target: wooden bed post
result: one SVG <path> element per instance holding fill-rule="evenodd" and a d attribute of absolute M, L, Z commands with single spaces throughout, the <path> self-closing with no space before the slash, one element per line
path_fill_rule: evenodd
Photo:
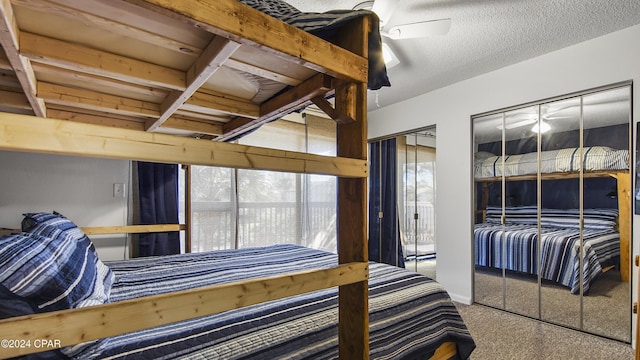
<path fill-rule="evenodd" d="M 618 222 L 619 224 L 618 229 L 620 236 L 620 266 L 621 280 L 624 282 L 630 282 L 631 278 L 631 268 L 632 270 L 630 252 L 631 240 L 631 220 L 632 216 L 631 207 L 632 190 L 631 185 L 631 177 L 629 172 L 623 172 L 625 171 L 614 174 L 617 181 L 617 194 L 619 217 Z"/>
<path fill-rule="evenodd" d="M 338 177 L 337 228 L 339 263 L 368 262 L 367 215 L 367 178 L 352 178 Z M 368 280 L 339 287 L 339 359 L 369 359 Z M 335 106 L 337 114 L 350 116 L 355 122 L 347 124 L 337 124 L 337 155 L 360 159 L 367 159 L 367 84 L 361 83 L 341 82 L 336 89 L 336 99 Z M 341 46 L 357 54 L 366 56 L 368 44 L 367 38 L 370 28 L 368 18 L 363 18 L 348 24 L 351 28 L 340 32 L 344 34 L 358 34 L 342 41 Z"/>

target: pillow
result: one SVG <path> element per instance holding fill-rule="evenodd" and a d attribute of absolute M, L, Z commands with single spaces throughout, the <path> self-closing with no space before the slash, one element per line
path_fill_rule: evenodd
<path fill-rule="evenodd" d="M 579 209 L 553 209 L 543 208 L 541 212 L 540 224 L 544 227 L 569 228 L 579 228 L 580 213 Z M 604 230 L 614 229 L 616 226 L 618 213 L 617 209 L 583 209 L 583 223 L 585 229 Z M 518 206 L 505 208 L 506 223 L 537 226 L 538 221 L 537 212 L 537 206 Z M 501 224 L 502 208 L 494 206 L 488 206 L 486 213 L 486 223 Z"/>
<path fill-rule="evenodd" d="M 492 153 L 484 151 L 479 151 L 475 153 L 474 154 L 474 159 L 477 160 L 484 160 L 493 157 L 497 156 L 496 155 Z"/>
<path fill-rule="evenodd" d="M 618 209 L 603 209 L 593 208 L 591 209 L 583 209 L 583 223 L 584 229 L 601 230 L 610 230 L 615 229 L 617 223 Z M 541 218 L 541 225 L 546 226 L 568 228 L 580 228 L 580 213 L 579 209 L 544 209 Z"/>
<path fill-rule="evenodd" d="M 537 214 L 538 211 L 537 206 L 514 206 L 512 207 L 506 207 L 504 212 L 506 224 L 536 225 L 538 221 Z M 486 223 L 501 224 L 502 208 L 495 206 L 488 206 L 486 213 Z"/>
<path fill-rule="evenodd" d="M 33 313 L 37 313 L 96 305 L 108 302 L 111 286 L 114 280 L 114 276 L 110 269 L 99 260 L 95 252 L 91 251 L 87 241 L 77 241 L 68 235 L 52 238 L 24 232 L 0 237 L 0 297 L 13 300 L 11 306 L 0 302 L 1 313 L 8 314 L 12 311 L 19 311 L 12 316 L 26 315 L 28 307 Z"/>
<path fill-rule="evenodd" d="M 41 213 L 25 213 L 21 225 L 22 231 L 31 233 L 47 237 L 55 238 L 59 236 L 68 236 L 78 241 L 88 241 L 91 250 L 95 252 L 95 247 L 86 234 L 71 221 L 59 213 L 54 211 L 53 213 L 39 212 Z"/>

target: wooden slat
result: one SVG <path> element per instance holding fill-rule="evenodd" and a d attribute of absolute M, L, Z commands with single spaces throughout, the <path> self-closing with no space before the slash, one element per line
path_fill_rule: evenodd
<path fill-rule="evenodd" d="M 46 107 L 43 101 L 36 96 L 36 81 L 34 72 L 28 59 L 20 54 L 21 46 L 19 38 L 21 34 L 18 28 L 10 0 L 0 0 L 0 44 L 4 49 L 5 54 L 22 87 L 22 89 L 30 104 L 35 114 L 42 117 L 46 117 Z"/>
<path fill-rule="evenodd" d="M 186 74 L 181 71 L 98 50 L 38 35 L 22 32 L 20 34 L 21 53 L 33 61 L 73 70 L 80 70 L 91 74 L 149 86 L 156 86 L 168 89 L 183 91 L 186 87 Z"/>
<path fill-rule="evenodd" d="M 190 119 L 180 116 L 173 116 L 166 121 L 165 121 L 162 127 L 163 128 L 182 130 L 192 132 L 199 134 L 215 135 L 216 136 L 223 134 L 223 124 L 218 122 L 206 121 L 202 121 L 194 119 Z"/>
<path fill-rule="evenodd" d="M 0 149 L 7 150 L 36 152 L 160 162 L 203 165 L 330 175 L 366 178 L 368 173 L 366 160 L 326 156 L 201 140 L 162 134 L 145 132 L 52 119 L 5 113 L 0 113 Z"/>
<path fill-rule="evenodd" d="M 4 48 L 3 50 L 1 46 L 0 49 L 0 70 L 8 70 L 13 71 L 13 69 L 7 58 L 5 53 L 4 52 Z"/>
<path fill-rule="evenodd" d="M 120 116 L 104 112 L 83 109 L 81 114 L 78 110 L 79 109 L 62 106 L 49 106 L 47 110 L 48 117 L 55 119 L 59 119 L 97 125 L 144 131 L 144 120 L 139 118 L 124 116 Z"/>
<path fill-rule="evenodd" d="M 153 225 L 139 225 L 117 226 L 91 227 L 81 227 L 81 230 L 87 235 L 117 234 L 144 233 L 179 231 L 183 231 L 186 229 L 186 225 L 182 224 L 157 224 Z"/>
<path fill-rule="evenodd" d="M 122 234 L 139 233 L 169 232 L 170 231 L 182 231 L 186 230 L 186 225 L 182 224 L 157 224 L 155 225 L 138 225 L 116 226 L 90 227 L 79 227 L 86 235 Z M 0 235 L 2 235 L 14 232 L 21 232 L 21 229 L 4 229 L 0 231 Z"/>
<path fill-rule="evenodd" d="M 181 106 L 181 109 L 189 111 L 202 113 L 221 112 L 226 114 L 254 118 L 258 118 L 260 109 L 258 105 L 246 100 L 241 100 L 219 95 L 214 95 L 201 92 L 197 92 Z"/>
<path fill-rule="evenodd" d="M 17 109 L 31 110 L 31 106 L 26 96 L 22 93 L 8 91 L 0 90 L 0 99 L 2 99 L 2 106 L 5 106 Z"/>
<path fill-rule="evenodd" d="M 159 127 L 188 99 L 203 85 L 240 46 L 240 44 L 221 37 L 216 37 L 207 47 L 186 73 L 187 81 L 187 87 L 182 91 L 174 91 L 169 94 L 161 104 L 161 116 L 157 119 L 148 121 L 146 126 L 148 131 L 154 131 Z"/>
<path fill-rule="evenodd" d="M 340 177 L 338 181 L 338 200 L 337 204 L 338 254 L 340 263 L 368 261 L 367 190 L 367 179 L 351 179 Z M 364 281 L 340 287 L 339 292 L 339 310 L 340 314 L 339 335 L 339 359 L 361 359 L 365 360 L 369 358 L 368 282 Z M 336 88 L 335 105 L 336 112 L 350 115 L 356 121 L 348 124 L 337 124 L 337 155 L 363 159 L 367 159 L 367 81 L 351 85 L 341 85 Z M 353 37 L 342 36 L 342 45 L 358 54 L 366 55 L 368 50 L 368 34 L 371 26 L 366 19 L 350 22 L 350 26 L 343 34 L 353 34 Z"/>
<path fill-rule="evenodd" d="M 303 271 L 282 275 L 213 286 L 129 300 L 97 306 L 32 315 L 0 320 L 0 339 L 30 339 L 32 342 L 37 339 L 59 340 L 55 349 L 97 339 L 131 332 L 157 326 L 218 313 L 259 303 L 356 282 L 366 281 L 368 277 L 368 262 L 343 264 L 330 269 Z M 22 348 L 2 349 L 1 357 L 10 357 L 42 351 L 34 346 Z"/>
<path fill-rule="evenodd" d="M 124 0 L 124 1 L 142 6 L 157 12 L 176 18 L 205 30 L 260 49 L 289 61 L 297 63 L 320 72 L 324 72 L 335 77 L 361 82 L 367 82 L 368 64 L 364 56 L 355 54 L 249 7 L 235 0 L 202 0 L 198 1 L 182 0 Z"/>
<path fill-rule="evenodd" d="M 49 103 L 91 110 L 103 111 L 115 114 L 152 117 L 158 117 L 160 109 L 158 104 L 101 93 L 42 82 L 38 82 L 38 92 L 40 97 L 44 99 Z"/>
<path fill-rule="evenodd" d="M 22 92 L 22 88 L 20 83 L 16 76 L 12 74 L 0 72 L 0 86 L 8 88 L 15 89 Z"/>
<path fill-rule="evenodd" d="M 89 85 L 103 93 L 115 94 L 119 96 L 125 96 L 122 94 L 130 94 L 129 97 L 150 102 L 159 102 L 167 96 L 168 91 L 157 88 L 135 84 L 101 76 L 94 75 L 71 70 L 39 63 L 33 61 L 32 66 L 41 80 L 47 75 L 47 77 L 54 77 L 58 81 L 51 81 L 60 84 L 80 84 Z M 89 87 L 84 87 L 89 90 Z"/>
<path fill-rule="evenodd" d="M 225 141 L 252 130 L 264 124 L 279 118 L 297 109 L 310 102 L 312 98 L 325 95 L 332 91 L 334 87 L 332 78 L 324 74 L 320 73 L 305 81 L 296 87 L 288 90 L 267 101 L 260 105 L 260 116 L 255 120 L 248 122 L 237 123 L 238 126 L 233 128 L 225 127 L 225 134 L 215 140 L 221 141 Z"/>

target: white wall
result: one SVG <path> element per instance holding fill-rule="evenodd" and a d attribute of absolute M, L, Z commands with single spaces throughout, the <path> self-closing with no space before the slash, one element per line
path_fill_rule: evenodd
<path fill-rule="evenodd" d="M 23 212 L 58 211 L 80 226 L 114 226 L 127 224 L 127 198 L 114 198 L 113 193 L 113 183 L 124 183 L 128 194 L 130 185 L 129 177 L 130 162 L 126 161 L 42 154 L 0 151 L 0 227 L 19 229 Z M 129 255 L 126 245 L 126 236 L 109 236 L 91 237 L 102 260 L 122 259 Z"/>
<path fill-rule="evenodd" d="M 634 104 L 640 104 L 640 48 L 637 44 L 640 37 L 639 25 L 488 73 L 369 113 L 369 137 L 374 138 L 435 124 L 437 128 L 437 176 L 436 233 L 438 244 L 437 278 L 447 289 L 454 300 L 469 304 L 472 300 L 472 271 L 473 267 L 472 242 L 471 115 L 627 80 L 634 80 Z M 640 230 L 634 227 L 633 253 L 638 254 Z M 640 121 L 637 110 L 634 114 L 634 124 Z M 637 294 L 634 281 L 633 294 Z M 640 218 L 635 215 L 634 223 Z"/>

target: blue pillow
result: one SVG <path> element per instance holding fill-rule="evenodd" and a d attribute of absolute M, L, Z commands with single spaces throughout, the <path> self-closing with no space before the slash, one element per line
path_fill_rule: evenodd
<path fill-rule="evenodd" d="M 68 236 L 51 238 L 29 233 L 17 233 L 0 237 L 0 292 L 4 298 L 10 298 L 27 302 L 33 312 L 37 313 L 103 304 L 108 302 L 111 286 L 114 280 L 114 276 L 111 270 L 99 260 L 95 253 L 90 250 L 88 241 L 78 241 Z M 0 303 L 4 313 L 8 311 L 3 303 Z"/>
<path fill-rule="evenodd" d="M 78 241 L 89 241 L 91 251 L 95 251 L 94 245 L 82 230 L 74 223 L 61 214 L 55 211 L 52 213 L 43 212 L 37 213 L 25 213 L 21 225 L 22 231 L 31 233 L 47 237 L 56 238 L 59 236 L 69 236 Z"/>

